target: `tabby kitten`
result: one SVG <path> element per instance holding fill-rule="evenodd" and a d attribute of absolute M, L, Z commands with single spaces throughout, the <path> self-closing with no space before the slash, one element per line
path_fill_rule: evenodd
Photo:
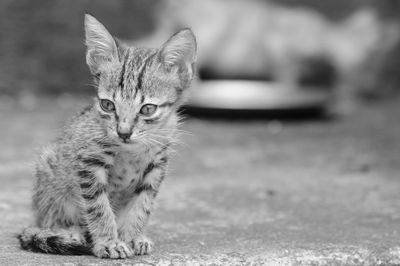
<path fill-rule="evenodd" d="M 160 185 L 165 176 L 168 158 L 169 144 L 176 138 L 178 117 L 176 112 L 193 77 L 196 48 L 196 40 L 191 30 L 185 29 L 175 34 L 159 49 L 147 49 L 128 46 L 113 38 L 103 25 L 92 16 L 85 14 L 85 28 L 87 52 L 86 61 L 97 85 L 98 91 L 93 105 L 85 109 L 68 124 L 54 144 L 45 149 L 36 164 L 36 183 L 34 188 L 33 203 L 36 219 L 36 227 L 26 228 L 19 237 L 22 248 L 34 251 L 63 254 L 84 254 L 93 253 L 96 257 L 109 258 L 126 258 L 134 255 L 142 255 L 151 252 L 153 245 L 152 241 L 144 235 L 144 228 L 148 221 L 152 206 Z"/>

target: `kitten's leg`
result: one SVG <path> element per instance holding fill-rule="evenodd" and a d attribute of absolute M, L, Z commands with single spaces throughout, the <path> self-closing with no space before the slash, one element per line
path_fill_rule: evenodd
<path fill-rule="evenodd" d="M 126 207 L 119 212 L 117 219 L 119 236 L 122 240 L 131 242 L 134 249 L 134 253 L 137 255 L 141 255 L 148 254 L 152 251 L 153 243 L 150 239 L 143 234 L 144 227 L 147 223 L 153 204 L 155 198 L 158 192 L 161 183 L 165 176 L 165 169 L 166 159 L 164 158 L 159 164 L 150 163 L 146 170 L 144 171 L 142 184 L 141 182 L 135 190 L 135 195 Z"/>
<path fill-rule="evenodd" d="M 117 225 L 116 226 L 115 216 L 111 207 L 106 189 L 107 187 L 107 180 L 108 170 L 102 167 L 98 167 L 94 170 L 85 170 L 77 171 L 80 179 L 80 186 L 82 191 L 82 195 L 85 205 L 87 227 L 92 238 L 94 255 L 105 258 L 125 258 L 133 255 L 131 248 L 127 244 L 122 241 L 118 240 Z"/>

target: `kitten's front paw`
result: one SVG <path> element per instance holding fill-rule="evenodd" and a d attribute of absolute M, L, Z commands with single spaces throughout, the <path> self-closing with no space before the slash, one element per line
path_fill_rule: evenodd
<path fill-rule="evenodd" d="M 126 258 L 130 257 L 134 254 L 133 253 L 132 249 L 124 242 L 119 240 L 112 240 L 104 242 L 95 244 L 93 250 L 94 255 L 101 258 L 123 259 Z"/>
<path fill-rule="evenodd" d="M 143 235 L 141 235 L 132 240 L 132 245 L 134 250 L 134 254 L 137 255 L 146 255 L 151 253 L 152 252 L 154 243 L 153 244 L 152 240 L 147 237 Z"/>

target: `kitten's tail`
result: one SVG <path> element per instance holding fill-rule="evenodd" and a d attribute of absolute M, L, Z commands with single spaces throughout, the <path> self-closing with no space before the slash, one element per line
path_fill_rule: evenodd
<path fill-rule="evenodd" d="M 38 252 L 67 255 L 88 255 L 92 253 L 90 247 L 83 237 L 78 237 L 74 236 L 75 231 L 68 231 L 67 229 L 63 229 L 58 231 L 47 229 L 43 229 L 35 227 L 31 227 L 26 229 L 17 237 L 20 241 L 21 246 L 23 249 Z"/>

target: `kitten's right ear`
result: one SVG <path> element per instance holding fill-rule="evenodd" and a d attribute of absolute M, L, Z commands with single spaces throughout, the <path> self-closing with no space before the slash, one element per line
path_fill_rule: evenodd
<path fill-rule="evenodd" d="M 171 67 L 177 66 L 181 68 L 181 69 L 185 69 L 187 73 L 190 80 L 193 78 L 194 70 L 194 65 L 196 58 L 196 54 L 197 46 L 196 39 L 193 33 L 190 29 L 186 28 L 176 33 L 161 47 L 160 52 L 160 57 L 162 61 L 166 66 Z"/>
<path fill-rule="evenodd" d="M 118 52 L 116 43 L 114 39 L 104 26 L 95 18 L 91 15 L 86 13 L 84 22 L 85 28 L 85 43 L 87 48 L 86 57 L 86 61 L 92 74 L 98 74 L 101 65 L 106 62 L 111 62 L 118 59 Z"/>

